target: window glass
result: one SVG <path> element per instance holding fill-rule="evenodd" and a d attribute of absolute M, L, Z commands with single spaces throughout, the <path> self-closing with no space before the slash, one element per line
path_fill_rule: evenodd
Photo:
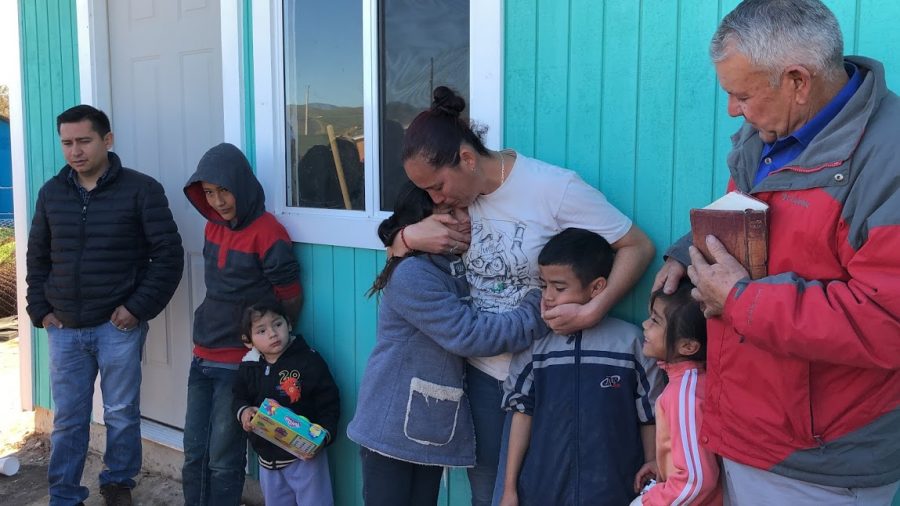
<path fill-rule="evenodd" d="M 451 87 L 469 101 L 469 0 L 384 0 L 380 5 L 380 74 L 379 78 L 380 136 L 380 169 L 381 211 L 391 211 L 398 190 L 407 179 L 400 162 L 400 153 L 403 135 L 406 128 L 418 112 L 429 107 L 431 102 L 431 92 L 436 86 L 443 85 Z"/>
<path fill-rule="evenodd" d="M 285 148 L 287 173 L 287 206 L 363 210 L 365 205 L 363 104 L 362 3 L 358 0 L 285 0 L 283 5 L 284 35 Z"/>
<path fill-rule="evenodd" d="M 380 116 L 378 139 L 364 129 L 364 115 L 375 111 L 364 111 L 363 39 L 363 3 L 358 0 L 283 0 L 284 56 L 286 202 L 289 207 L 365 210 L 365 140 L 379 142 L 379 160 L 374 173 L 378 179 L 380 210 L 391 211 L 398 190 L 406 180 L 400 160 L 400 150 L 405 129 L 417 113 L 430 105 L 431 90 L 438 85 L 450 86 L 469 101 L 469 2 L 465 0 L 384 0 L 378 3 L 378 61 L 373 67 L 377 72 L 378 105 Z"/>

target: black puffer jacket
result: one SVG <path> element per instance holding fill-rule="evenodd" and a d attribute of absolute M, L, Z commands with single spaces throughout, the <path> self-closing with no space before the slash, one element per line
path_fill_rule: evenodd
<path fill-rule="evenodd" d="M 78 188 L 69 178 L 70 166 L 66 165 L 59 173 L 44 184 L 39 193 L 29 237 L 27 255 L 27 311 L 35 326 L 41 327 L 44 316 L 53 311 L 65 327 L 76 328 L 96 326 L 108 320 L 117 306 L 124 305 L 140 321 L 150 320 L 162 311 L 172 296 L 181 278 L 183 267 L 183 247 L 162 186 L 154 178 L 122 166 L 118 156 L 109 152 L 110 166 L 104 180 L 93 189 L 87 206 L 83 206 Z"/>

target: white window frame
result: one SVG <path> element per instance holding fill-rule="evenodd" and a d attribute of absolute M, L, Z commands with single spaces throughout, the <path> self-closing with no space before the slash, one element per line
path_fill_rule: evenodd
<path fill-rule="evenodd" d="M 377 59 L 379 55 L 378 40 L 377 0 L 361 0 L 363 11 L 363 61 L 365 152 L 365 210 L 357 211 L 290 207 L 286 203 L 286 172 L 285 167 L 282 11 L 280 2 L 252 1 L 253 73 L 257 175 L 267 195 L 267 209 L 277 216 L 295 242 L 375 249 L 384 248 L 376 236 L 377 225 L 389 214 L 376 209 L 376 197 L 379 193 L 379 163 L 370 162 L 379 160 L 378 125 L 379 125 Z M 470 0 L 470 116 L 488 127 L 486 146 L 492 149 L 499 149 L 502 138 L 503 23 L 502 0 Z M 236 99 L 233 73 L 230 88 L 225 101 L 225 117 L 233 121 L 241 116 L 241 101 Z M 223 58 L 231 69 L 240 68 L 240 46 L 233 43 L 230 47 L 223 46 Z M 240 15 L 238 11 L 229 9 L 227 16 L 223 8 L 223 35 L 227 26 L 237 26 L 235 20 L 226 18 Z M 241 145 L 236 132 L 226 124 L 226 133 L 229 141 Z"/>

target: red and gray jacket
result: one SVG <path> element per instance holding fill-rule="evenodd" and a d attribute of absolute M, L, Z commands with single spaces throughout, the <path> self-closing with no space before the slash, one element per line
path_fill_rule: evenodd
<path fill-rule="evenodd" d="M 240 337 L 240 325 L 244 309 L 248 306 L 266 299 L 283 301 L 300 296 L 299 268 L 288 233 L 272 214 L 265 211 L 265 195 L 246 158 L 238 148 L 230 144 L 222 143 L 208 150 L 200 160 L 196 171 L 185 185 L 184 192 L 188 199 L 207 220 L 203 253 L 206 297 L 195 312 L 193 330 L 194 354 L 201 358 L 222 362 L 238 364 L 247 351 Z M 226 222 L 207 202 L 201 182 L 208 182 L 228 189 L 235 198 L 236 218 Z"/>
<path fill-rule="evenodd" d="M 900 215 L 900 99 L 887 88 L 881 63 L 867 58 L 847 58 L 866 73 L 863 84 L 849 102 L 796 159 L 751 188 L 763 145 L 755 129 L 746 123 L 732 138 L 733 149 L 727 160 L 732 174 L 727 189 L 747 192 L 770 204 L 768 278 L 739 281 L 727 298 L 722 317 L 709 320 L 708 374 L 705 419 L 700 442 L 726 458 L 807 482 L 842 487 L 874 487 L 900 481 Z M 687 237 L 671 248 L 669 254 L 687 265 Z"/>

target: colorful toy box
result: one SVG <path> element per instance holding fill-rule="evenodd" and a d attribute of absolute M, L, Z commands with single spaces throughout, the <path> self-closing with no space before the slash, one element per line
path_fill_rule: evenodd
<path fill-rule="evenodd" d="M 327 436 L 327 431 L 319 425 L 311 423 L 308 419 L 297 414 L 273 400 L 266 398 L 251 421 L 254 433 L 298 457 L 311 458 L 319 451 Z"/>

